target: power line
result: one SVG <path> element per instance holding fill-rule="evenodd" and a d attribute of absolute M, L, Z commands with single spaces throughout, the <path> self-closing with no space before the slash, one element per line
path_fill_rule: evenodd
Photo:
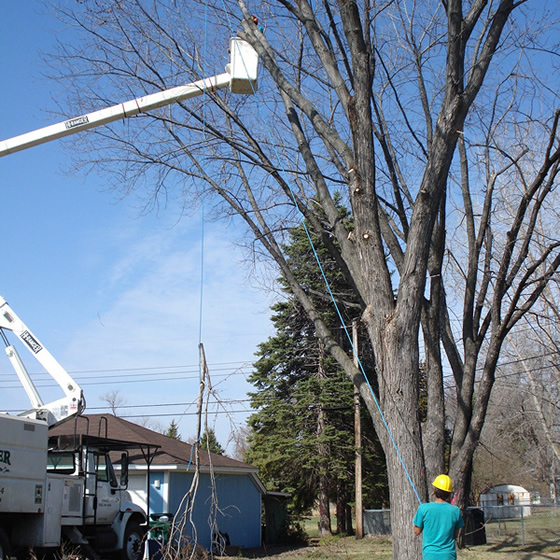
<path fill-rule="evenodd" d="M 172 366 L 168 367 L 146 368 L 131 368 L 116 370 L 91 370 L 92 373 L 101 374 L 110 374 L 116 372 L 131 372 L 129 373 L 121 373 L 117 376 L 99 375 L 89 376 L 85 378 L 77 376 L 75 371 L 70 373 L 76 376 L 76 381 L 81 385 L 99 385 L 109 381 L 113 384 L 120 384 L 171 381 L 175 381 L 199 379 L 198 366 L 184 366 L 188 368 L 173 372 L 167 371 L 153 371 L 157 370 L 167 370 L 183 366 Z M 252 372 L 252 365 L 246 362 L 230 362 L 219 365 L 238 364 L 243 364 L 235 369 L 224 367 L 212 367 L 213 378 L 224 378 L 241 375 L 245 377 Z M 37 387 L 46 387 L 55 386 L 56 383 L 47 372 L 29 373 L 35 379 Z M 15 379 L 15 373 L 0 373 L 0 386 L 5 389 L 22 387 Z M 224 371 L 228 373 L 215 373 Z M 160 375 L 167 375 L 161 378 Z"/>
<path fill-rule="evenodd" d="M 93 370 L 67 370 L 69 374 L 73 375 L 88 374 L 93 373 L 100 374 L 107 373 L 130 372 L 134 373 L 144 371 L 180 369 L 181 372 L 186 371 L 199 371 L 199 364 L 194 364 L 192 365 L 186 365 L 164 366 L 159 365 L 155 366 L 128 368 L 97 369 Z M 252 367 L 255 360 L 247 360 L 243 361 L 223 362 L 209 364 L 210 371 L 222 371 L 230 368 L 220 367 L 223 366 L 234 366 L 241 364 L 239 367 Z M 49 375 L 45 372 L 41 371 L 39 372 L 31 373 L 31 375 Z"/>
<path fill-rule="evenodd" d="M 124 418 L 142 418 L 165 417 L 190 416 L 196 416 L 199 414 L 196 410 L 192 412 L 164 413 L 160 414 L 151 413 L 147 414 L 119 415 L 119 417 Z M 244 413 L 248 413 L 252 410 L 217 410 L 207 413 L 211 416 L 218 415 L 230 415 Z"/>

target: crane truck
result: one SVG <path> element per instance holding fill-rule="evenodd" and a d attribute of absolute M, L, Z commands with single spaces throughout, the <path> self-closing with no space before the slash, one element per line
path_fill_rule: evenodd
<path fill-rule="evenodd" d="M 98 558 L 106 554 L 117 555 L 122 560 L 140 560 L 143 556 L 147 514 L 133 503 L 127 490 L 128 457 L 127 452 L 135 443 L 111 440 L 105 437 L 74 433 L 68 437 L 49 437 L 49 428 L 55 429 L 77 417 L 86 407 L 81 388 L 17 315 L 4 299 L 0 297 L 0 335 L 6 345 L 6 352 L 31 403 L 31 409 L 15 416 L 0 412 L 0 560 L 5 560 L 22 549 L 59 547 L 63 540 L 81 548 L 89 557 Z M 228 87 L 232 93 L 249 94 L 256 92 L 258 60 L 257 52 L 246 42 L 235 37 L 230 40 L 230 60 L 225 73 L 192 83 L 142 97 L 55 124 L 0 142 L 0 157 L 59 138 L 193 97 Z M 17 336 L 64 392 L 64 397 L 49 403 L 43 402 L 15 347 L 8 340 L 7 331 Z M 118 480 L 109 455 L 121 449 L 121 476 Z"/>
<path fill-rule="evenodd" d="M 146 514 L 140 507 L 134 504 L 127 490 L 127 450 L 138 445 L 133 442 L 122 442 L 95 435 L 73 433 L 66 437 L 49 437 L 49 429 L 70 421 L 84 410 L 85 406 L 81 388 L 56 360 L 13 310 L 4 298 L 0 297 L 0 334 L 6 345 L 6 352 L 33 406 L 19 415 L 0 414 L 0 560 L 5 560 L 14 553 L 32 548 L 48 548 L 59 547 L 63 541 L 94 558 L 104 554 L 116 554 L 123 560 L 139 560 L 143 557 Z M 65 393 L 64 397 L 49 403 L 43 402 L 15 346 L 8 342 L 7 331 L 12 332 L 35 357 Z M 109 455 L 115 451 L 121 451 L 121 476 L 118 480 Z"/>

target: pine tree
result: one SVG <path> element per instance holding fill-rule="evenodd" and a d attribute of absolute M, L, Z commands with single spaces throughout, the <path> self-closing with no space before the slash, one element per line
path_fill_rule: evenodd
<path fill-rule="evenodd" d="M 201 449 L 208 450 L 208 451 L 219 455 L 223 455 L 226 451 L 224 449 L 218 441 L 214 430 L 211 428 L 204 432 L 203 436 L 201 437 L 200 444 Z"/>
<path fill-rule="evenodd" d="M 168 428 L 165 433 L 165 435 L 174 439 L 181 440 L 181 437 L 178 431 L 178 426 L 174 419 L 173 418 Z"/>
<path fill-rule="evenodd" d="M 252 407 L 258 410 L 249 419 L 250 434 L 247 461 L 259 467 L 260 476 L 270 489 L 292 493 L 293 512 L 297 515 L 305 514 L 317 504 L 320 512 L 320 530 L 323 535 L 330 532 L 329 502 L 337 502 L 337 531 L 351 532 L 348 513 L 354 492 L 354 428 L 353 385 L 328 355 L 315 335 L 313 324 L 292 294 L 286 288 L 286 300 L 274 305 L 272 321 L 277 334 L 260 345 L 255 370 L 250 379 L 256 390 L 250 394 Z M 328 296 L 324 280 L 310 248 L 305 231 L 300 227 L 291 231 L 287 252 L 303 286 L 315 298 L 327 300 Z M 381 506 L 386 501 L 387 491 L 383 457 L 376 436 L 372 432 L 371 424 L 366 422 L 363 427 L 364 441 L 363 455 L 365 479 L 364 500 L 369 507 Z M 350 325 L 356 310 L 354 292 L 344 279 L 334 261 L 322 246 L 319 238 L 314 236 L 313 241 L 344 321 Z M 334 326 L 339 319 L 329 306 L 324 319 Z M 372 367 L 371 351 L 364 345 L 364 363 Z M 351 353 L 351 346 L 342 329 L 338 329 L 341 341 Z M 349 219 L 341 208 L 341 219 Z"/>

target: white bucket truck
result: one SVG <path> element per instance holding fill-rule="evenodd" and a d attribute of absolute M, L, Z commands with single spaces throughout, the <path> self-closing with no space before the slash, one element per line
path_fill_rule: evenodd
<path fill-rule="evenodd" d="M 17 416 L 0 413 L 0 560 L 5 560 L 10 556 L 26 549 L 59 547 L 64 541 L 71 550 L 80 548 L 82 552 L 94 558 L 110 553 L 126 560 L 140 560 L 143 556 L 146 527 L 146 515 L 140 507 L 134 505 L 127 490 L 127 450 L 138 444 L 113 440 L 104 437 L 75 433 L 72 419 L 85 408 L 81 389 L 10 307 L 0 296 L 0 334 L 6 343 L 6 351 L 33 405 L 32 409 Z M 57 382 L 65 393 L 65 397 L 51 403 L 43 403 L 14 346 L 9 345 L 5 330 L 14 333 Z M 121 477 L 117 480 L 109 454 L 121 450 Z"/>

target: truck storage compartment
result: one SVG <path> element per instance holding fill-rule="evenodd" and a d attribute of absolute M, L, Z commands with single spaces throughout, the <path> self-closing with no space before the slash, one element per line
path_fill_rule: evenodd
<path fill-rule="evenodd" d="M 47 454 L 48 427 L 45 422 L 31 419 L 0 414 L 0 512 L 21 513 L 34 513 L 44 511 L 45 495 L 46 490 L 45 486 Z"/>
<path fill-rule="evenodd" d="M 12 531 L 12 544 L 25 547 L 56 547 L 60 545 L 61 539 L 61 501 L 64 488 L 64 477 L 49 477 L 47 484 L 47 488 L 45 504 L 45 511 L 43 515 L 27 516 L 24 523 L 14 524 Z"/>

